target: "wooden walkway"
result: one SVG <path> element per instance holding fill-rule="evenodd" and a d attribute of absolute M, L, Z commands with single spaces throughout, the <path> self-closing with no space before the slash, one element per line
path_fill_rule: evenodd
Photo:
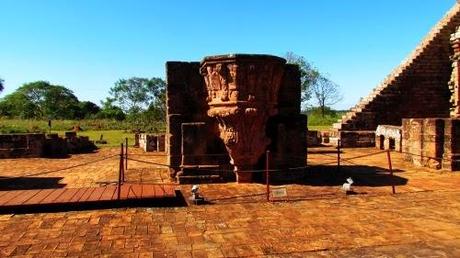
<path fill-rule="evenodd" d="M 68 188 L 46 189 L 22 190 L 4 191 L 0 191 L 0 211 L 13 211 L 18 209 L 25 210 L 30 208 L 63 207 L 71 206 L 75 208 L 79 206 L 84 206 L 89 204 L 96 205 L 136 202 L 142 201 L 144 202 L 176 198 L 175 185 L 132 184 L 125 183 L 121 187 L 120 192 L 118 192 L 118 186 L 108 186 L 88 188 Z"/>

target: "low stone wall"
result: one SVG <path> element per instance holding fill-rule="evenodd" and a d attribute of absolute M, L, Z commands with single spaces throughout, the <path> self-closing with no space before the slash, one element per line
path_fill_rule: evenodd
<path fill-rule="evenodd" d="M 143 149 L 146 152 L 164 152 L 165 150 L 165 136 L 164 134 L 160 135 L 148 134 L 139 134 L 138 139 L 139 147 Z"/>
<path fill-rule="evenodd" d="M 387 125 L 379 125 L 375 133 L 375 142 L 376 146 L 378 149 L 387 150 L 394 150 L 400 152 L 402 149 L 402 131 L 401 127 L 397 126 Z"/>
<path fill-rule="evenodd" d="M 402 131 L 403 135 L 402 147 L 405 160 L 412 162 L 415 166 L 423 166 L 438 169 L 444 169 L 452 171 L 460 171 L 460 119 L 438 118 L 428 118 L 426 119 L 403 119 Z"/>
<path fill-rule="evenodd" d="M 28 158 L 39 157 L 43 156 L 44 152 L 45 140 L 45 134 L 0 134 L 0 158 Z"/>
<path fill-rule="evenodd" d="M 322 142 L 321 132 L 313 130 L 308 130 L 307 133 L 307 146 L 309 147 L 320 146 Z"/>
<path fill-rule="evenodd" d="M 333 131 L 331 135 L 330 140 L 331 144 L 337 146 L 340 139 L 341 147 L 346 148 L 375 147 L 375 131 Z"/>
<path fill-rule="evenodd" d="M 320 131 L 321 139 L 322 140 L 322 144 L 329 144 L 330 142 L 331 132 L 329 131 Z"/>
<path fill-rule="evenodd" d="M 46 136 L 43 134 L 0 134 L 0 158 L 28 158 L 50 156 L 64 156 L 70 154 L 85 153 L 93 151 L 97 148 L 92 141 L 90 141 L 88 137 L 82 136 L 77 136 L 75 132 L 67 132 L 64 139 L 55 134 L 50 134 Z"/>

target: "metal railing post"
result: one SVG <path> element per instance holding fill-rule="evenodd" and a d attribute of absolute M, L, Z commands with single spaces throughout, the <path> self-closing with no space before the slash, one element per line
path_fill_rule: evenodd
<path fill-rule="evenodd" d="M 392 165 L 391 159 L 390 150 L 387 150 L 387 156 L 389 168 L 391 179 L 392 193 L 394 194 L 396 193 L 395 188 L 394 181 L 394 177 Z"/>
<path fill-rule="evenodd" d="M 128 170 L 128 139 L 126 136 L 125 141 L 125 171 Z M 124 180 L 124 173 L 123 175 L 123 182 Z"/>
<path fill-rule="evenodd" d="M 340 172 L 341 162 L 341 141 L 339 138 L 337 148 L 337 172 Z"/>
<path fill-rule="evenodd" d="M 120 155 L 119 171 L 118 180 L 118 187 L 117 196 L 119 201 L 121 194 L 121 188 L 122 176 L 124 168 L 123 162 L 124 156 L 123 152 L 124 152 L 123 142 L 122 144 L 121 142 Z"/>
<path fill-rule="evenodd" d="M 267 202 L 271 201 L 270 200 L 270 179 L 269 170 L 270 156 L 270 152 L 268 149 L 266 152 L 266 161 L 265 170 L 266 180 L 266 194 Z"/>

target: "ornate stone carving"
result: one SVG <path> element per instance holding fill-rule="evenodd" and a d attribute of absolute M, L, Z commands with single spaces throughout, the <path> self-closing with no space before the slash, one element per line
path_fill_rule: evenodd
<path fill-rule="evenodd" d="M 204 78 L 208 93 L 207 101 L 209 106 L 208 115 L 217 119 L 219 124 L 220 137 L 224 142 L 231 158 L 231 162 L 235 167 L 238 182 L 246 182 L 251 181 L 252 173 L 245 173 L 240 171 L 252 169 L 264 152 L 270 142 L 265 133 L 265 128 L 268 118 L 273 115 L 277 114 L 278 93 L 284 71 L 285 60 L 279 57 L 264 55 L 239 55 L 207 56 L 202 62 L 200 71 Z"/>

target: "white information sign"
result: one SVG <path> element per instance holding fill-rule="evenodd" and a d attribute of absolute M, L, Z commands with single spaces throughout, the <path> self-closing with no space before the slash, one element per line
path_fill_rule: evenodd
<path fill-rule="evenodd" d="M 271 190 L 272 197 L 279 198 L 283 197 L 287 197 L 287 190 L 286 186 L 273 186 L 269 189 Z"/>

